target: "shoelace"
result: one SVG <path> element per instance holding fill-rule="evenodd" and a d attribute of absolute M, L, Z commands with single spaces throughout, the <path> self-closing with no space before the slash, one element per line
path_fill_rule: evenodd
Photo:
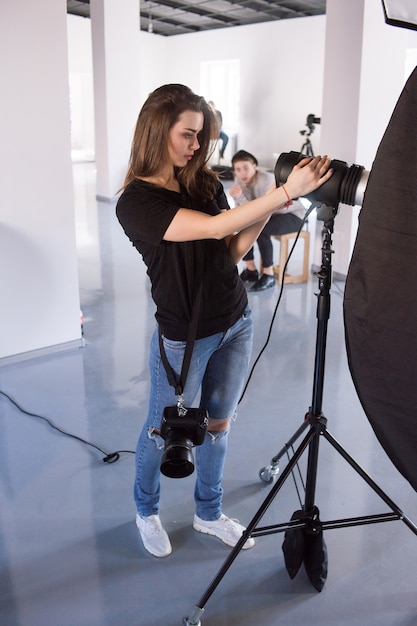
<path fill-rule="evenodd" d="M 162 530 L 161 526 L 160 525 L 156 519 L 152 520 L 150 520 L 146 521 L 146 525 L 149 530 L 152 534 L 161 534 Z"/>

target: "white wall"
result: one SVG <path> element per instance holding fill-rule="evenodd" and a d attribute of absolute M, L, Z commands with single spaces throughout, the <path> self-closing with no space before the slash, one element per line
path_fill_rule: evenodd
<path fill-rule="evenodd" d="M 93 68 L 91 30 L 91 20 L 71 15 L 67 15 L 69 77 L 71 113 L 71 143 L 73 160 L 93 160 L 95 155 L 94 111 Z"/>
<path fill-rule="evenodd" d="M 378 147 L 407 77 L 406 70 L 407 49 L 417 46 L 417 32 L 385 24 L 382 3 L 378 0 L 353 0 L 349 3 L 342 3 L 338 0 L 328 0 L 326 10 L 326 61 L 323 88 L 323 119 L 320 151 L 345 161 L 349 164 L 358 163 L 370 170 Z M 347 274 L 357 230 L 359 209 L 341 205 L 335 222 L 333 267 L 336 272 L 343 275 Z M 316 242 L 316 249 L 320 249 L 322 243 L 319 238 Z M 322 256 L 316 253 L 316 259 Z"/>
<path fill-rule="evenodd" d="M 165 78 L 171 82 L 183 82 L 200 94 L 200 62 L 213 60 L 240 59 L 241 79 L 240 116 L 237 149 L 245 149 L 255 154 L 262 165 L 272 167 L 275 163 L 274 153 L 300 149 L 303 141 L 299 131 L 305 128 L 306 116 L 311 113 L 321 116 L 322 87 L 324 64 L 325 15 L 230 28 L 165 38 L 165 51 L 169 75 Z M 318 126 L 312 137 L 313 146 L 318 146 L 320 130 Z M 155 75 L 154 86 L 161 83 Z"/>
<path fill-rule="evenodd" d="M 370 169 L 377 149 L 390 119 L 392 113 L 406 81 L 414 67 L 407 64 L 408 52 L 417 49 L 417 31 L 386 25 L 383 19 L 382 3 L 377 0 L 366 0 L 364 14 L 365 36 L 362 45 L 362 61 L 360 89 L 361 104 L 358 128 L 357 158 Z"/>
<path fill-rule="evenodd" d="M 232 59 L 239 58 L 241 70 L 240 118 L 237 149 L 244 148 L 254 153 L 264 167 L 272 167 L 276 160 L 274 153 L 291 150 L 299 150 L 304 140 L 299 131 L 305 129 L 306 116 L 311 113 L 321 116 L 322 87 L 324 66 L 325 16 L 318 16 L 169 37 L 164 37 L 141 31 L 138 35 L 139 65 L 136 71 L 130 66 L 131 78 L 139 80 L 140 100 L 135 117 L 149 92 L 165 83 L 179 82 L 190 86 L 196 93 L 200 93 L 200 64 L 205 61 Z M 69 30 L 70 54 L 78 55 L 83 39 L 77 35 L 76 22 L 85 22 L 82 17 L 68 16 L 71 26 Z M 317 126 L 311 139 L 315 148 L 319 145 L 321 127 Z"/>
<path fill-rule="evenodd" d="M 0 73 L 2 84 L 2 114 L 0 118 L 0 174 L 2 182 L 0 200 L 0 273 L 1 295 L 0 320 L 0 358 L 34 350 L 80 341 L 79 295 L 74 221 L 72 172 L 70 152 L 69 99 L 66 37 L 66 0 L 40 0 L 36 3 L 17 0 L 0 3 Z"/>
<path fill-rule="evenodd" d="M 156 88 L 162 85 L 173 81 L 171 73 L 178 62 L 177 55 L 170 57 L 170 50 L 168 46 L 171 38 L 168 38 L 140 31 L 138 41 L 139 48 L 140 52 L 139 57 L 139 65 L 137 69 L 137 75 L 140 86 L 140 100 L 136 118 L 140 108 L 150 93 Z"/>
<path fill-rule="evenodd" d="M 326 32 L 326 16 L 309 17 L 170 37 L 164 37 L 140 31 L 138 35 L 139 61 L 137 72 L 131 67 L 132 80 L 139 80 L 140 94 L 137 112 L 150 92 L 162 84 L 170 82 L 183 82 L 200 94 L 200 62 L 239 58 L 241 70 L 240 118 L 238 148 L 245 148 L 256 154 L 263 166 L 271 167 L 275 163 L 274 154 L 284 151 L 300 149 L 303 139 L 299 131 L 305 129 L 306 115 L 312 113 L 322 118 L 323 109 L 330 111 L 332 107 L 347 107 L 352 97 L 357 101 L 357 127 L 352 128 L 350 120 L 336 127 L 338 137 L 334 157 L 350 161 L 354 159 L 369 168 L 394 106 L 412 66 L 405 72 L 406 56 L 409 49 L 417 48 L 417 32 L 384 24 L 381 0 L 356 0 L 341 4 L 339 0 L 328 3 L 335 12 L 342 11 L 343 19 L 357 20 L 359 11 L 364 10 L 363 23 L 356 35 L 356 54 L 360 59 L 358 75 L 346 75 L 334 50 L 335 45 L 340 47 L 343 36 L 343 20 L 340 31 Z M 311 138 L 315 152 L 328 149 L 327 140 L 323 145 L 321 140 L 322 126 L 317 125 Z M 82 43 L 75 27 L 70 26 L 70 54 L 78 54 Z M 325 66 L 331 85 L 323 102 Z M 87 22 L 82 18 L 68 15 L 68 20 Z M 335 129 L 330 127 L 329 134 L 334 135 Z"/>
<path fill-rule="evenodd" d="M 95 96 L 94 103 L 97 172 L 96 181 L 97 196 L 109 202 L 115 197 L 123 182 L 125 173 L 125 155 L 130 152 L 130 146 L 133 129 L 133 120 L 136 115 L 139 97 L 139 78 L 137 72 L 140 51 L 137 44 L 139 29 L 139 0 L 95 0 L 90 0 L 91 28 L 92 36 L 94 91 Z"/>

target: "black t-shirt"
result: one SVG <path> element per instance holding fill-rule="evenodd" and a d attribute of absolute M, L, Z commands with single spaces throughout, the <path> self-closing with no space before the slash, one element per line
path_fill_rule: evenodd
<path fill-rule="evenodd" d="M 193 209 L 212 215 L 229 208 L 223 188 L 219 182 L 215 201 L 196 204 L 183 193 L 174 192 L 140 180 L 135 180 L 128 185 L 118 200 L 116 214 L 127 236 L 143 257 L 152 286 L 152 295 L 157 308 L 155 315 L 164 336 L 173 340 L 186 340 L 192 309 L 198 286 L 197 264 L 202 263 L 203 292 L 196 338 L 202 338 L 228 329 L 239 319 L 247 305 L 247 294 L 224 240 L 209 239 L 179 243 L 164 241 L 163 236 L 179 208 Z"/>

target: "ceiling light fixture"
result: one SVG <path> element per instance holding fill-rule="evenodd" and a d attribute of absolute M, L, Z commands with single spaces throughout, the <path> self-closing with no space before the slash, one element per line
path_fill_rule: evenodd
<path fill-rule="evenodd" d="M 153 33 L 153 26 L 152 15 L 151 6 L 150 4 L 149 18 L 148 27 L 148 31 L 149 33 Z"/>

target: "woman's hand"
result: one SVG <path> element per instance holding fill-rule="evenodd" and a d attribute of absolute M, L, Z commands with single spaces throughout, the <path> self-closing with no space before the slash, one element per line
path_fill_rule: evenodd
<path fill-rule="evenodd" d="M 309 157 L 303 159 L 297 164 L 293 168 L 285 183 L 285 188 L 290 198 L 296 198 L 300 196 L 304 196 L 315 190 L 327 181 L 331 176 L 333 172 L 329 169 L 330 163 L 330 159 L 326 156 L 318 156 L 313 158 Z"/>

